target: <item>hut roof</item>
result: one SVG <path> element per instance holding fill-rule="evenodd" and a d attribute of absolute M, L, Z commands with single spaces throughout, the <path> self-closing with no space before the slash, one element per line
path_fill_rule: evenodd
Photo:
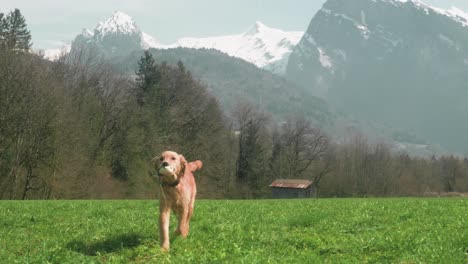
<path fill-rule="evenodd" d="M 292 188 L 303 189 L 308 188 L 313 182 L 309 180 L 293 179 L 276 179 L 271 185 L 270 183 L 270 187 L 288 188 Z"/>

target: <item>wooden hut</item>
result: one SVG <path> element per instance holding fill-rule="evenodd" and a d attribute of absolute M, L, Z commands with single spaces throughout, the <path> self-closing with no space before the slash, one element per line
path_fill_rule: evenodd
<path fill-rule="evenodd" d="M 272 190 L 272 198 L 278 199 L 295 198 L 309 198 L 313 196 L 315 191 L 312 184 L 313 182 L 309 180 L 291 179 L 278 179 L 273 182 L 270 186 Z"/>

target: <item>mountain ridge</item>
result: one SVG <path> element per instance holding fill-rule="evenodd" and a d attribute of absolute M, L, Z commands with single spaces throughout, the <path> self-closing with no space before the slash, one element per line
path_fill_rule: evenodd
<path fill-rule="evenodd" d="M 91 30 L 84 28 L 81 33 L 76 36 L 73 42 L 84 43 L 83 41 L 96 44 L 100 44 L 105 38 L 113 35 L 122 37 L 127 36 L 133 38 L 132 42 L 139 42 L 140 46 L 134 46 L 133 49 L 147 49 L 151 48 L 160 49 L 168 49 L 181 47 L 201 49 L 202 48 L 209 49 L 213 48 L 234 57 L 238 57 L 256 65 L 257 67 L 267 69 L 280 74 L 284 74 L 287 63 L 287 59 L 293 48 L 299 41 L 302 36 L 303 32 L 299 31 L 285 31 L 278 29 L 268 27 L 263 22 L 258 21 L 246 31 L 239 34 L 199 38 L 193 37 L 184 37 L 171 44 L 163 44 L 151 35 L 142 31 L 138 26 L 132 17 L 121 11 L 114 11 L 112 16 L 103 21 L 99 22 L 95 28 Z M 56 59 L 63 50 L 69 50 L 73 43 L 60 49 L 45 50 L 45 57 L 50 60 Z M 112 46 L 106 48 L 112 50 Z"/>

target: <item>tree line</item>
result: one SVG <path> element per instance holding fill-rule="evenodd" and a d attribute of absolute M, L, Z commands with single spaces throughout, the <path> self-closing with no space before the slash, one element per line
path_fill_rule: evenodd
<path fill-rule="evenodd" d="M 445 192 L 468 192 L 468 160 L 453 156 L 426 159 L 393 152 L 387 143 L 370 143 L 362 134 L 354 133 L 339 142 L 330 137 L 305 116 L 292 116 L 279 123 L 267 113 L 247 101 L 238 101 L 230 113 L 224 113 L 218 101 L 182 62 L 172 65 L 154 60 L 152 53 L 146 51 L 138 61 L 134 74 L 123 74 L 97 55 L 93 50 L 75 47 L 75 52 L 62 55 L 58 61 L 50 62 L 31 52 L 31 37 L 20 11 L 16 9 L 5 16 L 0 15 L 0 199 L 15 199 L 155 198 L 159 187 L 151 159 L 163 150 L 170 149 L 184 154 L 187 159 L 200 159 L 204 161 L 204 169 L 196 175 L 200 198 L 270 198 L 269 184 L 276 178 L 311 179 L 321 196 L 348 197 L 424 195 Z"/>

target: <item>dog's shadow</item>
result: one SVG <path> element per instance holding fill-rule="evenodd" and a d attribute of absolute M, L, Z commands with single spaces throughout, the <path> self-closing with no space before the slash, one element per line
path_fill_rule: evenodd
<path fill-rule="evenodd" d="M 88 243 L 83 241 L 78 240 L 74 240 L 68 243 L 66 246 L 68 249 L 87 255 L 91 256 L 95 256 L 99 254 L 105 254 L 119 251 L 124 249 L 128 249 L 136 247 L 140 245 L 143 238 L 145 238 L 140 235 L 136 234 L 124 234 L 110 237 L 100 241 Z"/>

